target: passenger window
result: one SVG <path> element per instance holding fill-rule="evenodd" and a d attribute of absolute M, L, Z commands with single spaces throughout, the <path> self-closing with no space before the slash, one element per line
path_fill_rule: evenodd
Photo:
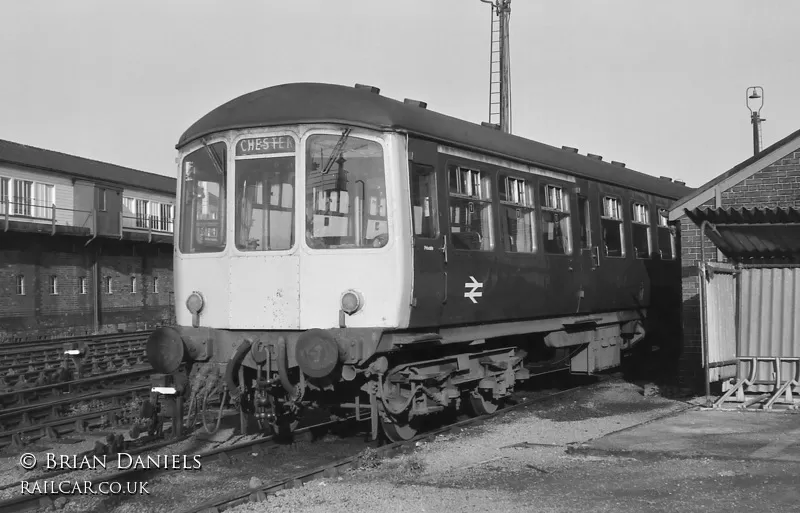
<path fill-rule="evenodd" d="M 500 207 L 501 222 L 503 231 L 503 241 L 505 252 L 522 252 L 529 253 L 534 252 L 536 248 L 534 226 L 534 213 L 533 190 L 532 186 L 527 180 L 500 175 L 498 182 L 498 193 L 501 206 Z"/>
<path fill-rule="evenodd" d="M 543 244 L 544 252 L 552 254 L 568 254 L 572 253 L 571 240 L 571 228 L 569 214 L 569 199 L 561 187 L 543 184 L 540 189 L 541 197 Z"/>
<path fill-rule="evenodd" d="M 451 166 L 448 172 L 450 204 L 450 226 L 453 248 L 458 249 L 489 251 L 493 249 L 491 194 L 491 183 L 488 173 L 457 166 Z"/>
<path fill-rule="evenodd" d="M 417 164 L 410 164 L 411 170 L 411 193 L 412 211 L 414 226 L 414 234 L 422 238 L 436 238 L 438 234 L 438 211 L 435 174 L 433 166 Z"/>
<path fill-rule="evenodd" d="M 588 249 L 592 248 L 591 231 L 591 222 L 588 197 L 579 195 L 577 199 L 579 223 L 581 232 L 580 234 L 581 248 Z"/>
<path fill-rule="evenodd" d="M 650 250 L 651 240 L 649 213 L 648 206 L 640 203 L 632 203 L 632 238 L 635 257 L 643 259 L 650 258 Z"/>
<path fill-rule="evenodd" d="M 623 220 L 620 199 L 609 197 L 603 197 L 603 210 L 601 219 L 601 223 L 603 236 L 604 254 L 609 257 L 625 257 L 623 229 Z"/>
<path fill-rule="evenodd" d="M 675 228 L 669 225 L 668 219 L 666 211 L 659 211 L 658 230 L 658 241 L 660 254 L 662 259 L 669 260 L 675 259 Z"/>

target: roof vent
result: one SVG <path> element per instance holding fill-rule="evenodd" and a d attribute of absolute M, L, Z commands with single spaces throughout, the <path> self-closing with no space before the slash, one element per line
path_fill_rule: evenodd
<path fill-rule="evenodd" d="M 500 130 L 500 126 L 501 125 L 488 122 L 483 122 L 482 121 L 481 126 L 497 130 Z"/>
<path fill-rule="evenodd" d="M 659 178 L 663 180 L 672 181 L 672 179 L 670 177 L 666 176 L 660 176 Z"/>
<path fill-rule="evenodd" d="M 356 83 L 354 87 L 357 89 L 363 89 L 375 94 L 379 94 L 380 93 L 380 89 L 376 87 L 373 86 Z"/>
<path fill-rule="evenodd" d="M 409 105 L 416 106 L 423 109 L 426 109 L 428 103 L 420 101 L 406 98 L 405 100 L 404 98 L 404 104 Z"/>
<path fill-rule="evenodd" d="M 578 153 L 578 148 L 571 147 L 567 146 L 562 146 L 562 149 L 568 151 L 575 153 Z"/>
<path fill-rule="evenodd" d="M 679 185 L 684 186 L 686 185 L 684 181 L 681 181 L 675 180 L 674 183 Z"/>
<path fill-rule="evenodd" d="M 597 160 L 602 160 L 602 156 L 594 154 L 588 153 L 587 153 L 586 157 L 591 158 Z"/>
<path fill-rule="evenodd" d="M 614 165 L 621 167 L 626 167 L 626 165 L 624 162 L 614 161 L 612 159 L 611 164 Z"/>

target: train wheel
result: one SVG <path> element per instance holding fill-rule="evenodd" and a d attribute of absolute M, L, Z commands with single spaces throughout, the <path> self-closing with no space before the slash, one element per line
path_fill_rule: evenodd
<path fill-rule="evenodd" d="M 417 422 L 405 419 L 401 419 L 385 414 L 381 405 L 379 407 L 381 410 L 380 415 L 380 422 L 384 433 L 389 441 L 394 442 L 405 441 L 410 439 L 417 435 L 418 431 Z"/>
<path fill-rule="evenodd" d="M 491 397 L 491 391 L 484 391 L 477 389 L 469 394 L 469 397 L 467 403 L 467 407 L 470 413 L 475 416 L 487 415 L 496 412 L 499 406 L 499 402 Z"/>

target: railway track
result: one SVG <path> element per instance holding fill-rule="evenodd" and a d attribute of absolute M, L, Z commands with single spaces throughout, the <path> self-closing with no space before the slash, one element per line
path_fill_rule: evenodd
<path fill-rule="evenodd" d="M 63 359 L 59 361 L 45 362 L 39 362 L 31 364 L 20 364 L 7 367 L 5 374 L 0 367 L 0 394 L 13 392 L 68 380 L 74 376 L 85 377 L 123 370 L 138 365 L 144 365 L 144 347 L 116 352 L 110 351 L 86 357 L 79 360 Z M 0 407 L 4 403 L 0 402 Z"/>
<path fill-rule="evenodd" d="M 149 396 L 150 387 L 148 379 L 153 370 L 148 366 L 142 366 L 125 371 L 26 389 L 0 395 L 0 402 L 9 405 L 0 410 L 0 450 L 10 446 L 21 447 L 27 442 L 36 441 L 42 438 L 54 439 L 75 432 L 81 433 L 100 425 L 117 426 L 125 405 L 139 397 Z M 76 406 L 91 401 L 111 404 L 82 413 Z M 118 389 L 107 390 L 114 387 Z"/>
<path fill-rule="evenodd" d="M 107 344 L 111 345 L 130 341 L 141 340 L 146 340 L 152 330 L 142 331 L 91 335 L 32 341 L 8 342 L 0 345 L 0 365 L 7 359 L 19 357 L 32 353 L 40 353 L 55 350 L 59 350 L 63 348 L 65 344 L 77 343 L 75 344 L 85 343 L 90 346 L 94 346 L 100 344 Z"/>
<path fill-rule="evenodd" d="M 247 488 L 223 494 L 186 509 L 184 513 L 217 513 L 247 502 L 266 500 L 266 497 L 284 489 L 300 486 L 304 483 L 322 477 L 333 477 L 357 465 L 360 452 L 327 464 L 270 482 L 256 489 Z M 378 448 L 378 456 L 387 457 L 402 451 L 412 450 L 418 442 L 432 439 L 441 434 L 485 421 L 525 406 L 549 399 L 583 388 L 581 385 L 556 392 L 529 398 L 506 406 L 493 413 L 460 421 L 419 435 L 409 440 L 389 444 Z M 268 455 L 271 446 L 277 445 L 275 437 L 267 436 L 209 450 L 198 454 L 202 462 L 214 457 L 229 463 L 236 454 L 257 452 Z M 61 496 L 57 493 L 47 494 L 40 493 L 19 496 L 0 502 L 0 511 L 7 512 L 24 511 L 53 505 L 55 500 Z M 148 469 L 136 468 L 99 476 L 92 480 L 93 485 L 105 482 L 125 483 L 149 480 L 172 470 L 166 469 Z M 355 415 L 347 418 L 306 427 L 296 430 L 296 435 L 332 427 L 337 424 L 356 420 Z M 145 447 L 136 452 L 141 453 L 162 448 L 187 438 L 183 437 L 178 440 Z M 106 511 L 123 499 L 123 496 L 110 496 L 103 501 Z M 365 422 L 370 420 L 370 415 L 363 415 L 357 421 Z M 51 475 L 33 477 L 28 480 L 51 478 Z M 19 486 L 18 482 L 0 489 Z"/>

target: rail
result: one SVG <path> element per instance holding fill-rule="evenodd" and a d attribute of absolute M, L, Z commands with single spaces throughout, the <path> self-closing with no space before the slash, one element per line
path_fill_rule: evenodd
<path fill-rule="evenodd" d="M 3 231 L 8 233 L 11 221 L 21 221 L 50 226 L 51 235 L 56 235 L 57 226 L 65 226 L 89 230 L 89 235 L 96 237 L 99 231 L 98 224 L 99 213 L 97 209 L 85 210 L 72 208 L 58 207 L 55 203 L 48 204 L 34 200 L 28 201 L 11 201 L 9 197 L 5 196 L 0 199 L 0 212 L 3 222 Z M 174 226 L 174 217 L 165 217 L 158 215 L 126 215 L 120 211 L 118 219 L 118 232 L 121 239 L 124 231 L 148 232 L 148 240 L 152 241 L 152 234 L 172 235 Z"/>

